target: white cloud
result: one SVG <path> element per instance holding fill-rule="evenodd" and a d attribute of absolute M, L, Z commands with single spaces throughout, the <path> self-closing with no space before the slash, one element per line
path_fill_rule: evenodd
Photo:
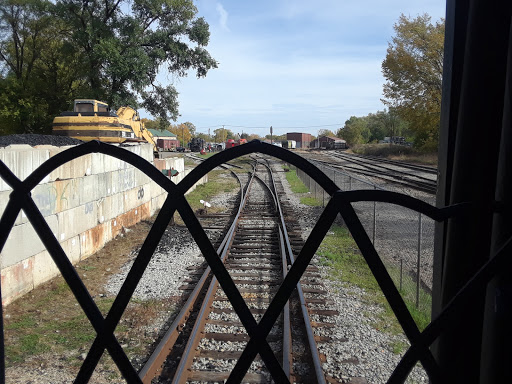
<path fill-rule="evenodd" d="M 179 122 L 192 121 L 201 133 L 213 126 L 226 124 L 249 127 L 273 127 L 276 134 L 285 133 L 284 127 L 312 127 L 324 124 L 342 124 L 351 116 L 362 116 L 384 108 L 381 102 L 383 79 L 380 66 L 386 54 L 387 44 L 394 32 L 393 25 L 401 13 L 414 16 L 427 11 L 435 21 L 443 14 L 445 0 L 389 0 L 385 2 L 378 0 L 320 0 L 313 2 L 309 0 L 266 0 L 243 2 L 236 0 L 203 0 L 198 3 L 199 12 L 210 24 L 212 35 L 207 49 L 219 63 L 219 68 L 210 71 L 205 78 L 197 79 L 192 71 L 187 78 L 180 80 L 159 76 L 163 82 L 174 82 L 179 93 L 180 111 L 181 115 Z M 267 133 L 268 128 L 258 128 L 253 133 Z"/>
<path fill-rule="evenodd" d="M 216 5 L 216 9 L 219 15 L 219 22 L 223 30 L 230 32 L 228 31 L 230 31 L 228 26 L 227 25 L 228 13 L 224 8 L 221 3 L 217 3 Z"/>

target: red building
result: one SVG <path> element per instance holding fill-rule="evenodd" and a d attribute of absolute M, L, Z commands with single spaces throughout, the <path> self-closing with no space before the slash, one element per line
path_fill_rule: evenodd
<path fill-rule="evenodd" d="M 287 133 L 286 135 L 286 139 L 288 140 L 292 140 L 296 142 L 296 148 L 307 148 L 310 146 L 311 138 L 311 134 L 307 133 L 293 132 L 291 133 Z"/>
<path fill-rule="evenodd" d="M 180 146 L 179 140 L 177 139 L 176 135 L 166 130 L 162 131 L 154 129 L 149 129 L 154 139 L 156 144 L 159 149 L 165 151 L 174 150 Z"/>

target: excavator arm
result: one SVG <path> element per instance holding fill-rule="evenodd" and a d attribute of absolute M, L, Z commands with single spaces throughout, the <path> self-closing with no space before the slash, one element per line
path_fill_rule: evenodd
<path fill-rule="evenodd" d="M 139 114 L 133 108 L 129 107 L 122 107 L 118 109 L 117 114 L 120 118 L 131 121 L 131 125 L 134 132 L 137 137 L 144 140 L 153 145 L 155 154 L 159 152 L 155 141 L 152 134 L 145 128 L 143 123 L 140 119 Z"/>

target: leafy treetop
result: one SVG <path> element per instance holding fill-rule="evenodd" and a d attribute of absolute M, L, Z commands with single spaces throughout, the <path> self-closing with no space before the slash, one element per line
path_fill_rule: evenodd
<path fill-rule="evenodd" d="M 114 110 L 121 106 L 143 107 L 159 121 L 161 128 L 169 125 L 169 121 L 178 118 L 178 94 L 174 86 L 160 84 L 157 77 L 160 70 L 165 69 L 175 78 L 186 76 L 190 70 L 195 71 L 197 77 L 204 77 L 210 69 L 217 67 L 217 63 L 204 48 L 209 42 L 209 26 L 203 18 L 197 16 L 197 10 L 192 0 L 5 0 L 0 3 L 0 101 L 5 108 L 0 110 L 0 132 L 49 132 L 51 117 L 68 108 L 74 98 L 93 98 L 107 102 Z"/>
<path fill-rule="evenodd" d="M 397 114 L 410 124 L 410 128 L 415 134 L 415 144 L 426 149 L 433 149 L 437 147 L 439 131 L 444 45 L 444 20 L 442 19 L 434 24 L 431 23 L 431 17 L 425 14 L 412 19 L 402 15 L 394 27 L 396 35 L 389 44 L 386 57 L 382 64 L 382 69 L 386 82 L 383 89 L 384 103 L 395 110 Z"/>

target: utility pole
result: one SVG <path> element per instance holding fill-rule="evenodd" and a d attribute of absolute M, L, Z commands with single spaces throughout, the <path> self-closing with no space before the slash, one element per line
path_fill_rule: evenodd
<path fill-rule="evenodd" d="M 271 125 L 270 127 L 270 131 L 271 139 L 271 146 L 273 143 L 273 135 L 272 137 L 273 133 L 273 129 Z"/>

